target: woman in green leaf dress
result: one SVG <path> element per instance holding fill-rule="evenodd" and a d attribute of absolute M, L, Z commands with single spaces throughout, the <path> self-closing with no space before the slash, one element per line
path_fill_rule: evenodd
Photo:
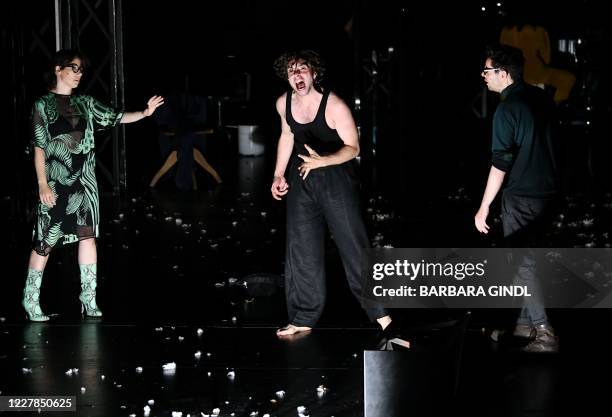
<path fill-rule="evenodd" d="M 30 257 L 22 304 L 30 321 L 46 321 L 50 318 L 42 312 L 39 302 L 40 289 L 44 270 L 49 254 L 53 247 L 78 242 L 78 260 L 81 276 L 81 292 L 79 298 L 84 314 L 99 318 L 102 314 L 96 303 L 96 275 L 97 255 L 95 238 L 99 237 L 99 201 L 95 170 L 95 155 L 94 128 L 112 127 L 120 123 L 131 123 L 152 115 L 163 102 L 163 97 L 154 96 L 149 99 L 145 110 L 138 112 L 122 112 L 102 104 L 90 96 L 73 93 L 80 83 L 86 64 L 83 54 L 74 50 L 59 50 L 52 58 L 47 76 L 49 92 L 35 101 L 33 108 L 32 119 L 34 158 L 40 201 L 37 208 L 37 218 L 33 233 L 33 248 Z"/>

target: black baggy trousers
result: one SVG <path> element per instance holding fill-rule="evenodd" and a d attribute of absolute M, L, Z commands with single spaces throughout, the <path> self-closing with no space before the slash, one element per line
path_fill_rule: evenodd
<path fill-rule="evenodd" d="M 362 259 L 366 254 L 369 242 L 361 214 L 359 196 L 359 182 L 351 162 L 312 170 L 304 180 L 297 175 L 292 175 L 289 191 L 287 195 L 287 228 L 285 273 L 286 287 L 286 297 L 289 320 L 292 325 L 314 327 L 323 312 L 326 296 L 324 248 L 327 225 L 338 248 L 349 285 L 354 296 L 361 302 L 363 284 L 361 275 Z M 373 321 L 388 314 L 383 307 L 369 307 L 365 309 L 368 318 Z"/>

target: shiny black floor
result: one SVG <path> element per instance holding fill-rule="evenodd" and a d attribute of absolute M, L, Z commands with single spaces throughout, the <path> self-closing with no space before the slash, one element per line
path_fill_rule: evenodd
<path fill-rule="evenodd" d="M 148 404 L 152 415 L 212 415 L 217 408 L 220 416 L 300 416 L 363 416 L 363 353 L 377 333 L 348 292 L 334 244 L 328 241 L 328 304 L 319 328 L 302 337 L 279 341 L 273 331 L 286 320 L 282 282 L 284 243 L 284 204 L 273 202 L 268 193 L 271 162 L 263 157 L 232 157 L 221 171 L 225 183 L 216 187 L 206 176 L 198 176 L 200 190 L 192 192 L 177 192 L 170 181 L 162 182 L 159 189 L 132 193 L 120 200 L 103 198 L 104 220 L 99 246 L 99 303 L 105 314 L 103 320 L 81 319 L 77 297 L 79 289 L 75 246 L 54 251 L 46 272 L 42 292 L 42 307 L 54 317 L 49 324 L 26 323 L 19 303 L 28 251 L 29 223 L 6 211 L 4 228 L 9 234 L 7 254 L 11 260 L 0 285 L 0 395 L 76 395 L 78 416 L 141 416 Z M 612 313 L 608 310 L 554 310 L 549 313 L 562 341 L 560 354 L 549 356 L 530 356 L 519 353 L 517 346 L 493 344 L 486 335 L 493 324 L 506 318 L 507 311 L 473 310 L 460 356 L 457 392 L 434 391 L 435 404 L 425 407 L 390 381 L 385 390 L 415 402 L 414 415 L 432 415 L 439 408 L 481 416 L 607 415 L 607 384 L 595 381 L 612 371 L 609 349 L 602 341 Z M 386 185 L 365 182 L 364 203 L 369 232 L 374 246 L 414 247 L 487 246 L 496 243 L 497 233 L 484 240 L 471 229 L 475 198 L 460 180 L 441 191 L 425 194 L 419 204 L 402 204 Z M 566 200 L 563 223 L 552 238 L 560 246 L 610 245 L 612 195 L 574 194 Z M 414 338 L 408 361 L 419 361 L 422 354 L 446 355 L 441 331 L 426 327 L 430 323 L 464 316 L 464 311 L 398 310 L 393 313 L 408 328 L 426 328 Z M 434 375 L 421 371 L 413 375 L 415 382 L 426 384 Z M 167 363 L 176 363 L 174 372 L 161 369 Z"/>
<path fill-rule="evenodd" d="M 325 327 L 297 340 L 281 341 L 274 336 L 273 327 L 203 326 L 200 334 L 197 326 L 114 325 L 87 321 L 69 324 L 3 324 L 2 329 L 2 395 L 77 395 L 78 415 L 100 416 L 143 415 L 143 407 L 153 400 L 151 415 L 169 415 L 174 410 L 193 415 L 210 414 L 218 407 L 223 415 L 249 415 L 253 412 L 282 416 L 297 415 L 297 408 L 304 405 L 311 415 L 362 416 L 363 399 L 362 348 L 372 332 L 365 329 Z M 594 317 L 581 314 L 582 327 L 569 330 L 563 326 L 563 352 L 554 356 L 526 356 L 511 350 L 500 351 L 474 328 L 468 332 L 461 369 L 458 395 L 454 398 L 443 392 L 433 395 L 441 402 L 474 415 L 539 415 L 597 415 L 607 404 L 607 386 L 595 380 L 610 373 L 609 350 L 592 338 L 602 326 L 593 324 Z M 415 382 L 426 384 L 429 374 L 414 374 Z M 175 371 L 163 371 L 162 365 L 175 362 Z M 388 384 L 387 390 L 401 392 L 402 388 Z M 414 359 L 418 361 L 418 353 L 408 352 Z"/>

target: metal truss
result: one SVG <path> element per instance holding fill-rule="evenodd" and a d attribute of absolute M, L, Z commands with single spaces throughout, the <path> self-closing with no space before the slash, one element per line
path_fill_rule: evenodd
<path fill-rule="evenodd" d="M 58 48 L 76 48 L 81 50 L 91 59 L 93 72 L 89 73 L 83 91 L 96 97 L 103 101 L 109 101 L 113 107 L 123 109 L 125 103 L 123 69 L 122 0 L 55 0 L 56 8 L 56 43 Z M 107 192 L 110 187 L 115 195 L 127 188 L 125 130 L 122 124 L 109 130 L 96 132 L 96 146 L 97 166 L 106 181 L 100 183 L 101 192 Z"/>

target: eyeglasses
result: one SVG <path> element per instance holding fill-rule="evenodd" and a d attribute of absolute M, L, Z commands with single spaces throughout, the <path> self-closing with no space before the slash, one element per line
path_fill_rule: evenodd
<path fill-rule="evenodd" d="M 498 70 L 499 72 L 500 68 L 485 67 L 484 69 L 483 67 L 482 73 L 487 73 L 493 71 L 497 72 Z"/>
<path fill-rule="evenodd" d="M 71 63 L 66 65 L 62 68 L 70 67 L 75 74 L 80 72 L 82 75 L 84 72 L 85 68 L 74 63 Z"/>

